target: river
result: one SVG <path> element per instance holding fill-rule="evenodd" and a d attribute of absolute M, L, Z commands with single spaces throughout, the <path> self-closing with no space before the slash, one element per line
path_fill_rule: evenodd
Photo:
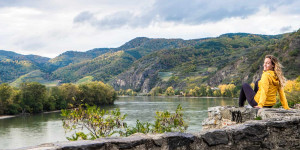
<path fill-rule="evenodd" d="M 202 127 L 201 124 L 202 120 L 207 117 L 207 108 L 215 106 L 236 105 L 237 103 L 237 99 L 227 98 L 196 98 L 174 97 L 121 97 L 115 101 L 115 105 L 103 107 L 103 109 L 109 110 L 119 108 L 122 113 L 128 115 L 125 120 L 128 124 L 133 126 L 138 118 L 142 122 L 146 121 L 150 122 L 154 122 L 155 111 L 160 111 L 167 110 L 171 112 L 175 111 L 178 104 L 181 104 L 184 110 L 184 115 L 189 125 L 187 132 L 195 132 L 200 131 Z M 46 113 L 27 116 L 0 119 L 0 149 L 11 149 L 32 146 L 38 145 L 44 143 L 63 141 L 67 141 L 65 137 L 70 135 L 65 133 L 62 124 L 61 117 L 59 112 L 55 112 L 53 113 Z"/>

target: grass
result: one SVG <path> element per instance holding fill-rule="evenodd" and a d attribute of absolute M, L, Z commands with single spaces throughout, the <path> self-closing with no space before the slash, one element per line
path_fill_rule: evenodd
<path fill-rule="evenodd" d="M 190 89 L 194 88 L 195 86 L 199 86 L 197 87 L 202 86 L 200 85 L 204 82 L 202 81 L 208 77 L 209 76 L 192 76 L 185 78 L 183 81 L 187 83 L 187 88 Z"/>
<path fill-rule="evenodd" d="M 211 73 L 212 72 L 218 71 L 217 70 L 217 68 L 215 67 L 210 67 L 206 70 Z"/>
<path fill-rule="evenodd" d="M 13 82 L 9 84 L 12 86 L 17 87 L 22 83 L 25 82 L 38 82 L 44 85 L 49 87 L 50 86 L 54 86 L 58 85 L 59 81 L 59 80 L 50 81 L 43 78 L 44 73 L 39 70 L 35 70 L 33 71 L 21 76 Z"/>
<path fill-rule="evenodd" d="M 82 78 L 77 81 L 76 84 L 82 84 L 86 83 L 91 82 L 93 81 L 94 77 L 90 76 L 86 76 Z"/>
<path fill-rule="evenodd" d="M 171 72 L 159 72 L 158 75 L 161 80 L 162 78 L 162 81 L 167 81 L 172 77 L 173 73 Z"/>

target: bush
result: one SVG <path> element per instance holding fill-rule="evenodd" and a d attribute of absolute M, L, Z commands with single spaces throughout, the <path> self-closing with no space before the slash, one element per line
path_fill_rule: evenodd
<path fill-rule="evenodd" d="M 170 86 L 170 88 L 169 86 L 165 92 L 166 97 L 167 96 L 171 96 L 175 95 L 175 93 L 173 87 Z"/>
<path fill-rule="evenodd" d="M 79 105 L 81 107 L 70 110 L 62 110 L 62 116 L 64 116 L 63 122 L 63 126 L 66 132 L 76 131 L 71 137 L 67 137 L 67 139 L 72 141 L 81 139 L 85 140 L 88 139 L 93 140 L 97 138 L 105 137 L 109 137 L 115 134 L 119 134 L 121 136 L 129 136 L 135 133 L 155 133 L 174 132 L 176 131 L 183 132 L 187 129 L 187 125 L 183 119 L 182 107 L 179 104 L 175 113 L 171 113 L 167 111 L 161 112 L 156 112 L 156 120 L 154 124 L 146 122 L 144 123 L 137 120 L 135 127 L 128 127 L 124 120 L 127 115 L 122 115 L 119 109 L 114 110 L 109 112 L 104 110 L 100 110 L 100 108 L 95 106 L 91 106 L 87 105 Z M 90 133 L 76 132 L 79 130 L 86 129 Z"/>
<path fill-rule="evenodd" d="M 152 96 L 158 96 L 162 94 L 163 93 L 161 87 L 157 86 L 159 87 L 156 87 L 152 88 L 150 92 L 148 93 Z"/>
<path fill-rule="evenodd" d="M 289 107 L 294 107 L 295 104 L 300 104 L 300 91 L 291 91 L 293 92 L 288 92 L 286 95 L 286 97 L 288 101 Z"/>
<path fill-rule="evenodd" d="M 63 122 L 63 126 L 66 131 L 71 131 L 81 129 L 86 129 L 90 132 L 87 135 L 82 132 L 79 134 L 75 132 L 75 136 L 70 137 L 66 139 L 71 140 L 77 140 L 79 136 L 84 138 L 85 139 L 91 139 L 91 140 L 102 137 L 109 137 L 116 133 L 119 133 L 115 130 L 118 129 L 123 128 L 127 126 L 126 123 L 123 122 L 126 116 L 121 114 L 119 109 L 114 110 L 109 112 L 104 110 L 100 110 L 100 108 L 95 106 L 90 106 L 86 104 L 87 105 L 80 105 L 79 108 L 76 108 L 72 110 L 62 110 L 62 116 L 64 116 Z"/>
<path fill-rule="evenodd" d="M 6 115 L 7 114 L 12 115 L 19 114 L 21 111 L 22 110 L 19 104 L 11 104 L 9 105 L 8 106 Z"/>
<path fill-rule="evenodd" d="M 178 105 L 175 113 L 173 114 L 167 111 L 161 112 L 156 112 L 156 117 L 155 115 L 156 120 L 154 126 L 153 132 L 156 133 L 173 132 L 184 132 L 187 128 L 188 127 L 184 120 L 183 121 L 183 116 L 182 109 L 181 105 Z"/>

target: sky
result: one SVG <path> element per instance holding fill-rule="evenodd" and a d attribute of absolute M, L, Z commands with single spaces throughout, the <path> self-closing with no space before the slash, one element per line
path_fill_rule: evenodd
<path fill-rule="evenodd" d="M 300 27 L 300 0 L 199 0 L 0 0 L 0 49 L 14 52 L 22 54 L 33 54 L 53 58 L 66 51 L 86 51 L 95 48 L 116 48 L 136 37 L 163 38 L 167 38 L 196 39 L 208 37 L 216 37 L 222 34 L 243 32 L 248 33 L 273 35 L 297 31 Z"/>

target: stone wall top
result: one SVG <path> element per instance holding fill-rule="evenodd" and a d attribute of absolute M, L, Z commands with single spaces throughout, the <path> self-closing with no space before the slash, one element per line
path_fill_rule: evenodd
<path fill-rule="evenodd" d="M 202 124 L 204 130 L 213 129 L 218 129 L 223 128 L 227 126 L 243 123 L 246 121 L 253 120 L 258 119 L 256 120 L 261 120 L 273 118 L 283 118 L 300 117 L 300 111 L 299 109 L 295 109 L 287 110 L 280 108 L 264 108 L 260 109 L 252 108 L 239 107 L 231 106 L 219 106 L 215 107 L 212 107 L 208 108 L 208 118 L 203 121 Z"/>

